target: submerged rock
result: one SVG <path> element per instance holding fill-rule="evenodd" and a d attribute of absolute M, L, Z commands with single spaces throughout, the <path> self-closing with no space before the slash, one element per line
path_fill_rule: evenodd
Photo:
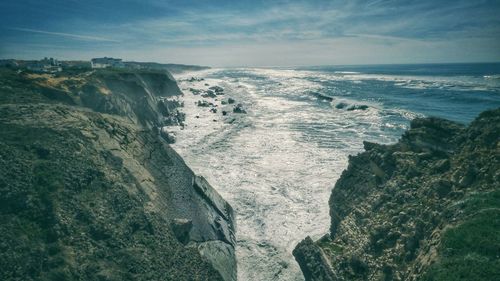
<path fill-rule="evenodd" d="M 349 111 L 360 110 L 364 110 L 368 109 L 368 106 L 366 105 L 353 105 L 351 106 L 350 106 L 345 110 Z"/>
<path fill-rule="evenodd" d="M 333 97 L 330 97 L 330 96 L 317 92 L 312 91 L 308 92 L 308 93 L 320 100 L 324 101 L 331 102 L 333 101 Z"/>
<path fill-rule="evenodd" d="M 337 104 L 336 103 L 335 108 L 339 109 L 343 109 L 347 107 L 348 105 L 347 103 L 341 102 Z"/>

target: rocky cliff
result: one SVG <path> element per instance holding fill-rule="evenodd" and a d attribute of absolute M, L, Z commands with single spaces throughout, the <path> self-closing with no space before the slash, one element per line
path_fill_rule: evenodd
<path fill-rule="evenodd" d="M 396 145 L 381 145 L 364 142 L 365 152 L 350 158 L 348 167 L 335 185 L 329 202 L 331 219 L 330 233 L 317 241 L 307 238 L 296 247 L 293 253 L 303 272 L 306 280 L 497 280 L 500 274 L 500 109 L 483 112 L 468 127 L 438 118 L 415 119 L 410 128 Z"/>
<path fill-rule="evenodd" d="M 158 129 L 164 125 L 173 125 L 182 122 L 182 114 L 178 113 L 176 97 L 181 94 L 174 79 L 166 72 L 148 71 L 104 70 L 53 75 L 20 73 L 0 68 L 0 279 L 5 280 L 236 280 L 236 263 L 234 255 L 234 222 L 232 209 L 204 179 L 196 176 L 169 145 Z"/>

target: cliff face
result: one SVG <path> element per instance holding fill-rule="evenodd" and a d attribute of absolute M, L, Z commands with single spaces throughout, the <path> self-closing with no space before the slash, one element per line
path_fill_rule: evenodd
<path fill-rule="evenodd" d="M 349 165 L 334 187 L 330 200 L 331 230 L 330 234 L 315 242 L 308 237 L 295 248 L 294 254 L 307 280 L 493 280 L 500 276 L 499 256 L 500 244 L 500 109 L 483 113 L 467 127 L 441 119 L 431 118 L 414 120 L 411 124 L 411 129 L 405 133 L 397 144 L 387 146 L 365 142 L 365 152 L 350 158 Z"/>
<path fill-rule="evenodd" d="M 197 177 L 159 134 L 157 128 L 176 120 L 175 96 L 181 94 L 174 80 L 169 74 L 157 72 L 119 71 L 108 70 L 54 76 L 19 74 L 3 69 L 0 74 L 0 196 L 0 280 L 236 280 L 236 264 L 234 254 L 234 225 L 232 209 L 203 178 Z"/>

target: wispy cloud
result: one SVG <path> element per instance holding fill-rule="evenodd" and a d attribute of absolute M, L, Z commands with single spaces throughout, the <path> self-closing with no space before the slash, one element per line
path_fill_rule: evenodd
<path fill-rule="evenodd" d="M 111 42 L 115 42 L 119 43 L 120 41 L 112 39 L 102 37 L 85 35 L 66 33 L 60 32 L 56 32 L 40 30 L 27 28 L 19 28 L 15 27 L 13 28 L 8 28 L 11 30 L 34 33 L 50 35 L 55 36 L 59 36 L 76 39 L 79 40 L 92 41 Z"/>
<path fill-rule="evenodd" d="M 348 37 L 356 37 L 372 39 L 388 41 L 393 42 L 420 42 L 425 41 L 421 39 L 409 38 L 394 36 L 383 35 L 369 34 L 344 34 Z"/>
<path fill-rule="evenodd" d="M 21 49 L 11 46 L 23 46 L 27 50 L 40 51 L 29 44 L 52 44 L 71 47 L 79 55 L 120 55 L 126 58 L 144 59 L 198 63 L 216 65 L 252 65 L 270 63 L 277 65 L 288 64 L 347 63 L 433 61 L 438 58 L 444 61 L 477 60 L 475 61 L 500 60 L 500 7 L 497 0 L 470 1 L 466 0 L 419 0 L 337 0 L 232 1 L 228 0 L 200 1 L 196 0 L 149 0 L 101 1 L 97 7 L 86 1 L 68 1 L 61 5 L 59 0 L 46 0 L 50 9 L 42 8 L 42 4 L 27 5 L 18 1 L 7 4 L 0 3 L 0 26 L 17 26 L 0 34 L 0 47 L 14 54 Z M 46 36 L 26 36 L 25 32 L 48 35 Z M 47 47 L 44 52 L 51 53 L 55 49 Z M 28 11 L 34 16 L 20 17 Z"/>

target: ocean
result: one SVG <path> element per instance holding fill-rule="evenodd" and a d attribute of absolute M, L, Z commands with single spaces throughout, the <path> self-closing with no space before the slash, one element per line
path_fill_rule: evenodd
<path fill-rule="evenodd" d="M 197 72 L 180 74 L 175 77 L 183 91 L 184 111 L 187 115 L 185 128 L 174 128 L 177 139 L 176 149 L 196 173 L 204 176 L 236 210 L 238 280 L 303 280 L 303 276 L 291 253 L 296 244 L 308 235 L 317 240 L 328 231 L 330 223 L 328 200 L 336 181 L 347 166 L 348 156 L 362 152 L 363 141 L 387 144 L 395 143 L 409 126 L 411 120 L 418 117 L 436 116 L 468 124 L 482 111 L 500 107 L 500 63 L 494 64 L 443 64 L 343 66 L 285 68 L 247 68 L 213 69 Z M 190 88 L 203 90 L 216 85 L 223 87 L 225 95 L 214 98 L 203 98 L 190 92 Z M 246 114 L 231 113 L 233 105 L 221 105 L 221 99 L 234 98 L 246 110 Z M 195 102 L 204 99 L 217 105 L 217 113 L 210 112 L 209 108 L 196 106 Z M 194 81 L 188 79 L 194 76 L 201 79 Z M 226 116 L 221 111 L 229 111 Z"/>

